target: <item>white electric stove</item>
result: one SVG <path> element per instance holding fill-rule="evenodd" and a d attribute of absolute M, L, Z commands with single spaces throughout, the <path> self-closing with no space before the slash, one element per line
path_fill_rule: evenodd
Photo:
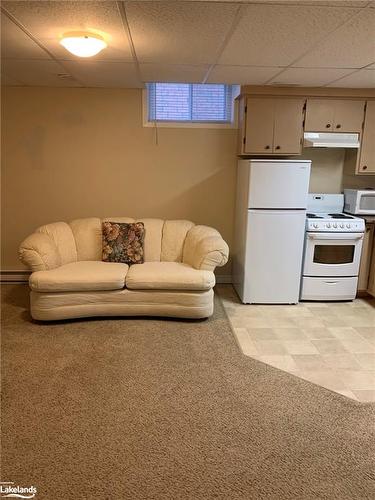
<path fill-rule="evenodd" d="M 344 202 L 343 194 L 309 194 L 306 218 L 306 230 L 301 292 L 301 300 L 327 301 L 338 300 L 353 300 L 356 295 L 358 276 L 365 224 L 363 219 L 342 213 Z"/>

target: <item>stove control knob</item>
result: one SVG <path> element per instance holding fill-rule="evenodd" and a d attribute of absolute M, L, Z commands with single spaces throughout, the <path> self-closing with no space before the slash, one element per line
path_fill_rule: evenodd
<path fill-rule="evenodd" d="M 314 228 L 318 228 L 318 224 L 317 223 L 313 223 L 313 226 Z"/>
<path fill-rule="evenodd" d="M 333 223 L 333 228 L 337 228 L 337 224 L 335 223 Z"/>
<path fill-rule="evenodd" d="M 344 224 L 342 222 L 340 225 L 340 228 L 344 228 Z"/>
<path fill-rule="evenodd" d="M 327 228 L 330 228 L 331 226 L 330 222 L 329 224 L 328 222 L 326 225 Z"/>
<path fill-rule="evenodd" d="M 347 228 L 350 228 L 351 226 L 348 222 L 346 225 Z"/>

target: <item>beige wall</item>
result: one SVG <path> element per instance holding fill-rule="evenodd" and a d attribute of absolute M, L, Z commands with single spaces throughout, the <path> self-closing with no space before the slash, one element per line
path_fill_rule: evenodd
<path fill-rule="evenodd" d="M 2 270 L 18 270 L 23 268 L 17 257 L 18 244 L 39 225 L 60 220 L 68 221 L 78 217 L 124 215 L 140 217 L 183 218 L 216 227 L 231 246 L 235 191 L 236 145 L 236 129 L 223 129 L 161 128 L 158 133 L 158 146 L 153 128 L 142 128 L 141 90 L 22 88 L 8 88 L 4 93 L 2 101 L 3 126 L 2 131 L 3 207 Z M 224 274 L 230 274 L 228 266 L 218 271 Z"/>
<path fill-rule="evenodd" d="M 110 216 L 125 215 L 140 217 L 184 218 L 216 227 L 231 246 L 235 193 L 236 163 L 236 129 L 159 128 L 157 145 L 155 139 L 155 130 L 142 127 L 142 95 L 140 90 L 21 88 L 9 88 L 4 90 L 2 102 L 2 233 L 2 270 L 19 270 L 23 268 L 17 257 L 19 243 L 38 226 L 50 222 L 92 216 Z M 345 151 L 338 149 L 305 149 L 301 158 L 313 160 L 309 192 L 341 193 Z M 217 271 L 223 274 L 230 274 L 230 265 Z M 361 178 L 361 185 L 369 182 Z"/>
<path fill-rule="evenodd" d="M 345 149 L 313 148 L 305 148 L 303 151 L 303 155 L 298 158 L 312 160 L 311 173 L 309 188 L 309 193 L 341 193 L 341 187 L 345 154 Z"/>

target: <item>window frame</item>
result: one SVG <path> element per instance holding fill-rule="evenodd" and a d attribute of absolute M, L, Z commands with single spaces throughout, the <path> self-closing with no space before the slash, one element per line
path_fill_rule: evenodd
<path fill-rule="evenodd" d="M 146 85 L 142 90 L 142 105 L 143 127 L 172 128 L 194 128 L 217 129 L 237 129 L 238 127 L 237 123 L 238 111 L 238 102 L 239 88 L 233 90 L 233 96 L 232 121 L 222 123 L 218 122 L 202 121 L 198 122 L 194 121 L 149 121 L 148 114 L 148 91 Z M 167 83 L 190 83 L 188 82 L 164 82 Z M 155 82 L 146 82 L 150 84 Z M 234 85 L 233 87 L 238 87 Z"/>

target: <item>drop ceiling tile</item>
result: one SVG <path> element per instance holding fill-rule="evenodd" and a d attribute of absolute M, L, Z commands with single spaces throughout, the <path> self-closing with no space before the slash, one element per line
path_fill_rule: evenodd
<path fill-rule="evenodd" d="M 342 1 L 336 0 L 319 0 L 311 2 L 308 1 L 310 0 L 303 0 L 304 2 L 309 3 L 320 6 L 344 7 L 364 8 L 369 2 L 369 0 L 340 0 Z"/>
<path fill-rule="evenodd" d="M 238 66 L 228 65 L 216 65 L 209 74 L 208 83 L 226 83 L 231 84 L 254 85 L 261 85 L 278 73 L 283 68 L 273 67 Z"/>
<path fill-rule="evenodd" d="M 241 7 L 244 13 L 238 25 L 228 43 L 219 60 L 219 64 L 251 65 L 260 66 L 287 66 L 303 54 L 321 38 L 355 13 L 356 9 L 346 8 L 320 7 L 316 6 L 254 4 Z"/>
<path fill-rule="evenodd" d="M 1 77 L 1 86 L 21 86 L 24 85 L 20 82 L 12 78 L 11 78 L 4 74 L 2 74 Z"/>
<path fill-rule="evenodd" d="M 375 70 L 369 70 L 365 69 L 363 70 L 359 70 L 335 82 L 333 82 L 327 86 L 332 87 L 359 88 L 375 88 Z"/>
<path fill-rule="evenodd" d="M 323 86 L 335 79 L 340 78 L 352 72 L 352 69 L 304 68 L 286 68 L 281 74 L 276 76 L 270 83 L 275 85 L 279 84 L 286 85 L 317 86 Z"/>
<path fill-rule="evenodd" d="M 136 66 L 132 63 L 112 62 L 80 60 L 81 61 L 64 61 L 64 65 L 71 74 L 85 87 L 123 88 L 140 88 L 144 86 L 137 77 Z"/>
<path fill-rule="evenodd" d="M 230 28 L 238 6 L 233 4 L 202 2 L 204 3 L 188 2 L 165 2 L 126 2 L 126 8 L 127 16 L 137 56 L 140 62 L 172 64 L 210 64 L 215 62 L 221 44 L 224 40 L 226 34 Z"/>
<path fill-rule="evenodd" d="M 170 65 L 164 64 L 144 63 L 140 64 L 140 68 L 143 81 L 152 82 L 181 82 L 198 83 L 202 82 L 209 68 L 209 65 Z"/>
<path fill-rule="evenodd" d="M 360 68 L 373 62 L 375 55 L 375 9 L 362 9 L 354 18 L 323 41 L 313 50 L 298 61 L 298 66 L 308 67 L 355 68 Z"/>
<path fill-rule="evenodd" d="M 65 69 L 53 60 L 39 60 L 3 59 L 1 64 L 3 72 L 10 78 L 18 81 L 25 85 L 30 86 L 73 87 L 81 85 L 72 78 L 60 78 L 58 75 L 66 74 Z"/>
<path fill-rule="evenodd" d="M 1 4 L 49 50 L 59 59 L 66 59 L 77 60 L 77 57 L 71 54 L 60 45 L 59 41 L 64 33 L 76 30 L 80 31 L 85 30 L 103 35 L 109 46 L 96 56 L 94 56 L 95 60 L 108 60 L 133 61 L 129 45 L 118 10 L 116 2 L 107 1 L 6 1 Z"/>
<path fill-rule="evenodd" d="M 369 0 L 220 0 L 222 2 L 231 2 L 236 1 L 236 3 L 249 3 L 272 4 L 295 5 L 321 6 L 342 7 L 364 7 L 368 4 Z M 204 0 L 211 2 L 217 2 L 218 0 Z M 203 0 L 188 0 L 190 1 L 194 1 L 198 2 Z"/>
<path fill-rule="evenodd" d="M 1 16 L 1 56 L 5 58 L 46 59 L 50 59 L 49 55 L 42 49 L 3 13 Z"/>

